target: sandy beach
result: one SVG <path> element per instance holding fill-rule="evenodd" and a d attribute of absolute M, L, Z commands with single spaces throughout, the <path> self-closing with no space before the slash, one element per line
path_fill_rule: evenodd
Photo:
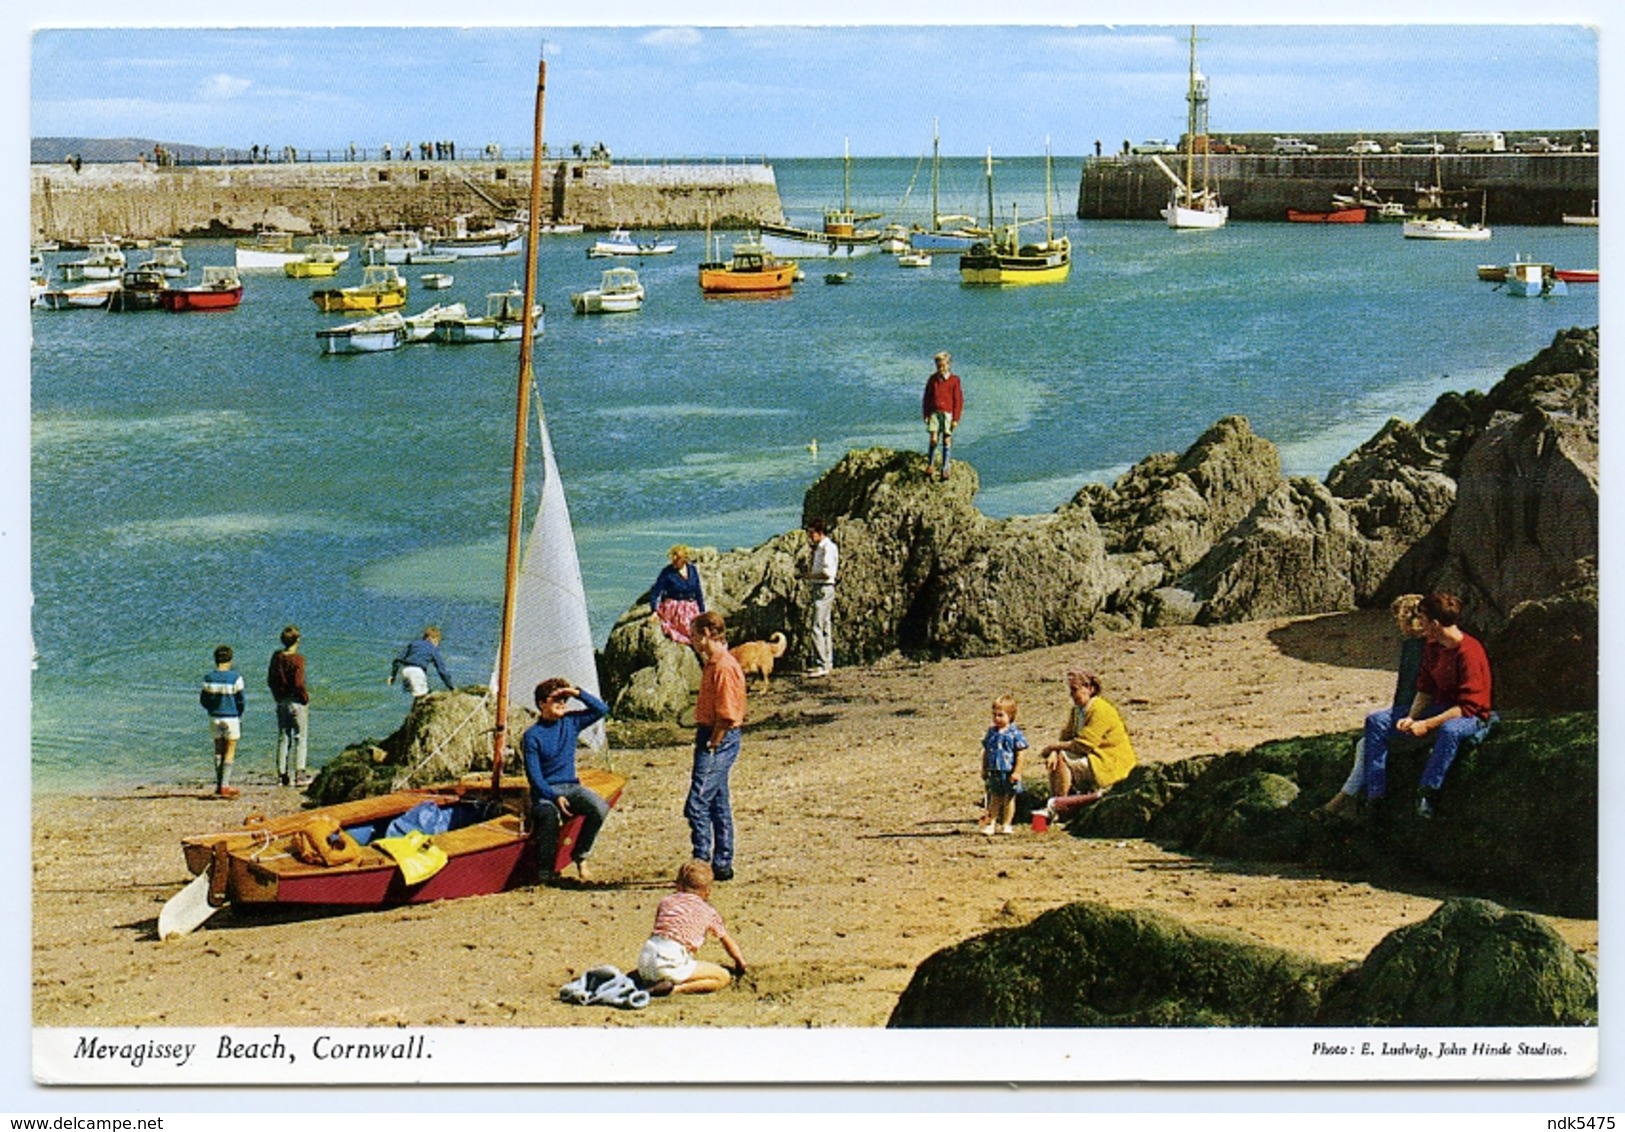
<path fill-rule="evenodd" d="M 1016 695 L 1020 722 L 1035 747 L 1051 739 L 1064 720 L 1066 665 L 1080 662 L 1101 672 L 1145 762 L 1248 747 L 1266 739 L 1350 729 L 1391 692 L 1394 640 L 1385 610 L 1211 626 L 1136 631 L 1008 657 L 924 663 L 895 659 L 811 681 L 787 672 L 752 697 L 742 756 L 732 778 L 739 843 L 736 878 L 713 896 L 751 965 L 742 983 L 718 995 L 658 1000 L 643 1012 L 566 1006 L 557 989 L 591 965 L 631 966 L 688 843 L 681 808 L 690 763 L 686 746 L 614 751 L 612 765 L 631 780 L 592 857 L 593 886 L 546 886 L 429 906 L 318 917 L 219 913 L 192 936 L 164 943 L 154 937 L 158 909 L 189 880 L 178 845 L 181 835 L 237 825 L 250 813 L 294 810 L 302 799 L 245 762 L 242 798 L 219 802 L 201 792 L 208 755 L 200 728 L 197 787 L 155 785 L 121 794 L 41 795 L 33 799 L 33 1023 L 38 1026 L 660 1026 L 882 1026 L 919 961 L 944 946 L 1078 899 L 1164 911 L 1193 924 L 1227 926 L 1322 960 L 1359 960 L 1390 930 L 1426 917 L 1449 891 L 1441 887 L 1379 888 L 1356 876 L 1332 877 L 1165 852 L 1149 842 L 1083 840 L 1056 831 L 985 838 L 976 833 L 979 742 L 995 694 Z M 1596 956 L 1596 921 L 1551 920 L 1576 950 Z"/>

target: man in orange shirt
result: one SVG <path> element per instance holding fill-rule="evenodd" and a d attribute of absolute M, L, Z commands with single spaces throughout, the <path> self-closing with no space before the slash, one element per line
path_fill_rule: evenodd
<path fill-rule="evenodd" d="M 734 834 L 729 788 L 729 774 L 739 754 L 746 707 L 745 677 L 741 667 L 728 648 L 724 619 L 714 611 L 698 615 L 690 625 L 691 644 L 704 664 L 695 715 L 697 724 L 691 782 L 683 813 L 690 826 L 693 859 L 710 862 L 715 881 L 726 881 L 733 878 Z"/>

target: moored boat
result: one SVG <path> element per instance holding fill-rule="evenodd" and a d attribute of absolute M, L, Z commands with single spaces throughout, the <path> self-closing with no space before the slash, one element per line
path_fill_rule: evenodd
<path fill-rule="evenodd" d="M 364 254 L 368 261 L 401 265 L 412 262 L 412 255 L 425 252 L 426 246 L 420 234 L 405 228 L 370 234 L 363 242 Z"/>
<path fill-rule="evenodd" d="M 825 273 L 824 278 L 825 283 L 831 285 L 845 284 L 852 279 L 852 272 L 847 271 Z"/>
<path fill-rule="evenodd" d="M 1557 278 L 1567 283 L 1594 284 L 1599 282 L 1599 268 L 1569 269 L 1558 268 L 1554 271 Z"/>
<path fill-rule="evenodd" d="M 1567 283 L 1557 276 L 1554 265 L 1519 259 L 1507 267 L 1505 277 L 1498 286 L 1515 297 L 1544 297 L 1567 294 Z"/>
<path fill-rule="evenodd" d="M 330 354 L 371 353 L 396 349 L 407 340 L 404 318 L 397 312 L 389 312 L 337 327 L 321 329 L 315 332 L 323 353 Z"/>
<path fill-rule="evenodd" d="M 929 252 L 916 251 L 899 254 L 897 260 L 899 266 L 907 268 L 929 268 L 932 264 L 932 256 Z"/>
<path fill-rule="evenodd" d="M 648 241 L 635 241 L 624 227 L 616 227 L 607 238 L 597 239 L 587 250 L 587 255 L 592 258 L 615 257 L 636 257 L 673 254 L 677 246 L 674 242 L 661 240 L 657 237 Z"/>
<path fill-rule="evenodd" d="M 1580 214 L 1563 213 L 1561 218 L 1563 224 L 1573 226 L 1599 226 L 1599 218 L 1597 208 L 1597 202 L 1593 200 L 1590 213 Z"/>
<path fill-rule="evenodd" d="M 46 290 L 39 297 L 38 304 L 52 310 L 91 309 L 108 307 L 112 297 L 121 287 L 120 279 L 88 281 L 74 287 Z"/>
<path fill-rule="evenodd" d="M 117 241 L 103 239 L 90 242 L 85 258 L 60 263 L 57 268 L 65 281 L 106 280 L 118 280 L 127 266 L 126 258 Z"/>
<path fill-rule="evenodd" d="M 978 241 L 987 239 L 990 233 L 974 226 L 974 217 L 966 215 L 945 215 L 940 212 L 940 143 L 936 119 L 933 119 L 933 132 L 931 179 L 931 215 L 929 228 L 915 225 L 907 232 L 908 247 L 917 252 L 948 251 L 965 251 Z"/>
<path fill-rule="evenodd" d="M 433 335 L 435 341 L 448 344 L 458 344 L 520 340 L 525 334 L 524 297 L 522 290 L 517 286 L 509 290 L 488 294 L 485 315 L 476 317 L 458 317 L 442 316 L 436 320 Z M 535 334 L 542 334 L 545 310 L 541 304 L 532 304 L 530 321 Z"/>
<path fill-rule="evenodd" d="M 626 267 L 616 267 L 603 271 L 599 287 L 573 293 L 570 297 L 573 310 L 578 314 L 611 313 L 622 313 L 640 310 L 645 298 L 645 289 L 634 269 Z"/>
<path fill-rule="evenodd" d="M 1404 238 L 1445 241 L 1470 241 L 1491 239 L 1492 230 L 1480 224 L 1465 225 L 1450 217 L 1437 216 L 1407 219 L 1403 222 L 1402 233 Z"/>
<path fill-rule="evenodd" d="M 973 285 L 1032 285 L 1064 282 L 1069 277 L 1071 245 L 1068 237 L 1053 235 L 1048 211 L 1042 220 L 1047 230 L 1042 241 L 1022 242 L 1019 231 L 1023 223 L 1014 213 L 1010 225 L 998 227 L 994 223 L 993 178 L 993 160 L 989 149 L 986 164 L 990 238 L 976 243 L 959 257 L 961 283 Z M 1050 163 L 1046 157 L 1046 210 L 1050 201 Z"/>
<path fill-rule="evenodd" d="M 843 200 L 840 207 L 825 209 L 822 229 L 817 231 L 788 224 L 762 223 L 759 230 L 760 241 L 773 255 L 794 259 L 845 258 L 876 253 L 881 250 L 881 232 L 877 229 L 858 229 L 861 222 L 878 218 L 878 214 L 859 215 L 852 207 L 850 201 L 850 172 L 851 158 L 848 144 L 843 157 Z"/>
<path fill-rule="evenodd" d="M 363 266 L 363 283 L 351 287 L 323 289 L 312 292 L 311 297 L 319 309 L 326 311 L 382 311 L 396 309 L 405 305 L 408 292 L 407 284 L 394 265 L 371 264 Z"/>
<path fill-rule="evenodd" d="M 1504 281 L 1507 276 L 1507 266 L 1503 264 L 1479 264 L 1476 268 L 1477 278 L 1483 281 L 1498 282 Z"/>
<path fill-rule="evenodd" d="M 1228 207 L 1221 202 L 1217 189 L 1209 184 L 1208 175 L 1211 146 L 1206 144 L 1205 123 L 1198 123 L 1198 84 L 1203 81 L 1196 64 L 1196 29 L 1193 24 L 1190 30 L 1188 108 L 1184 177 L 1180 178 L 1154 153 L 1151 158 L 1174 183 L 1174 190 L 1167 206 L 1160 212 L 1170 228 L 1181 230 L 1212 230 L 1222 227 L 1228 219 Z M 1196 183 L 1195 152 L 1198 129 L 1203 130 L 1203 156 L 1200 185 Z"/>
<path fill-rule="evenodd" d="M 235 265 L 239 271 L 282 271 L 287 264 L 303 258 L 303 250 L 295 250 L 293 233 L 277 230 L 265 230 L 258 233 L 250 240 L 236 242 L 234 250 Z"/>
<path fill-rule="evenodd" d="M 196 287 L 168 287 L 159 298 L 164 309 L 173 312 L 230 309 L 239 306 L 243 296 L 243 287 L 236 268 L 231 266 L 206 265 L 203 269 L 202 282 Z"/>
<path fill-rule="evenodd" d="M 330 277 L 336 274 L 345 261 L 338 254 L 338 249 L 333 245 L 325 243 L 310 243 L 303 248 L 300 258 L 288 262 L 283 266 L 284 273 L 290 278 L 311 278 Z"/>
<path fill-rule="evenodd" d="M 428 234 L 425 251 L 431 254 L 449 254 L 462 258 L 518 255 L 523 251 L 525 240 L 517 225 L 510 223 L 497 224 L 483 229 L 469 230 L 466 216 L 460 215 L 453 218 L 453 231 L 450 235 Z"/>
<path fill-rule="evenodd" d="M 155 244 L 147 260 L 135 266 L 148 267 L 159 271 L 167 278 L 183 278 L 189 273 L 189 265 L 185 258 L 182 244 L 178 241 L 168 240 Z"/>
<path fill-rule="evenodd" d="M 446 304 L 435 304 L 416 314 L 403 316 L 406 343 L 427 341 L 433 336 L 436 323 L 442 319 L 454 320 L 466 318 L 468 312 L 465 304 L 461 302 Z"/>
<path fill-rule="evenodd" d="M 1365 223 L 1368 216 L 1368 210 L 1362 206 L 1343 206 L 1325 210 L 1301 210 L 1289 207 L 1286 211 L 1286 217 L 1289 222 L 1302 223 L 1353 224 Z"/>
<path fill-rule="evenodd" d="M 448 273 L 433 272 L 424 274 L 419 277 L 419 282 L 425 289 L 436 290 L 449 288 L 454 283 L 454 276 Z"/>
<path fill-rule="evenodd" d="M 126 269 L 121 277 L 119 289 L 112 293 L 107 308 L 112 311 L 125 311 L 155 310 L 161 307 L 162 294 L 168 287 L 167 279 L 160 270 L 143 265 Z"/>
<path fill-rule="evenodd" d="M 790 291 L 801 272 L 796 261 L 780 260 L 758 241 L 747 241 L 735 245 L 730 261 L 709 261 L 700 263 L 698 271 L 699 286 L 704 294 L 713 295 L 780 293 Z"/>

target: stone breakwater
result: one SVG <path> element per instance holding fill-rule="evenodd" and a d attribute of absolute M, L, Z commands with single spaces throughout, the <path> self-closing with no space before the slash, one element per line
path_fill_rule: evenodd
<path fill-rule="evenodd" d="M 838 664 L 868 663 L 892 652 L 935 657 L 997 656 L 1076 641 L 1101 632 L 1183 624 L 1216 624 L 1383 606 L 1400 592 L 1449 589 L 1464 597 L 1469 629 L 1484 640 L 1495 664 L 1498 706 L 1595 711 L 1598 687 L 1598 333 L 1594 328 L 1563 330 L 1541 354 L 1512 370 L 1490 391 L 1446 394 L 1416 423 L 1393 420 L 1331 470 L 1326 479 L 1282 476 L 1277 448 L 1237 416 L 1218 420 L 1186 452 L 1148 455 L 1111 485 L 1087 484 L 1052 513 L 992 520 L 975 508 L 976 469 L 961 461 L 947 484 L 927 477 L 923 453 L 878 449 L 850 452 L 808 489 L 803 514 L 824 516 L 843 554 L 834 626 Z M 792 641 L 786 669 L 806 650 L 805 536 L 792 530 L 748 550 L 696 552 L 710 606 L 727 617 L 733 640 L 753 640 L 784 630 Z M 613 627 L 600 658 L 600 674 L 616 719 L 674 720 L 687 707 L 699 673 L 693 655 L 660 635 L 640 602 Z"/>
<path fill-rule="evenodd" d="M 233 236 L 271 227 L 298 233 L 364 233 L 400 227 L 451 229 L 453 217 L 466 216 L 473 227 L 483 219 L 510 217 L 529 206 L 531 165 L 528 161 L 479 160 L 237 165 L 164 167 L 140 163 L 82 165 L 77 171 L 64 164 L 31 165 L 30 230 L 32 241 L 83 242 L 105 234 L 135 238 Z M 561 159 L 543 164 L 543 219 L 605 229 L 620 226 L 663 229 L 734 228 L 784 220 L 773 167 L 766 163 L 633 165 Z"/>

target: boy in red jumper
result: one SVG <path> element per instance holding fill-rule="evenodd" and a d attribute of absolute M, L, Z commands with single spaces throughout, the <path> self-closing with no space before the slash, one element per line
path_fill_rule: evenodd
<path fill-rule="evenodd" d="M 952 434 L 961 419 L 963 408 L 963 393 L 959 377 L 951 372 L 951 355 L 944 351 L 934 355 L 935 369 L 926 382 L 922 400 L 922 413 L 928 434 L 928 477 L 936 477 L 935 452 L 940 439 L 942 454 L 940 478 L 947 480 L 949 473 Z"/>

